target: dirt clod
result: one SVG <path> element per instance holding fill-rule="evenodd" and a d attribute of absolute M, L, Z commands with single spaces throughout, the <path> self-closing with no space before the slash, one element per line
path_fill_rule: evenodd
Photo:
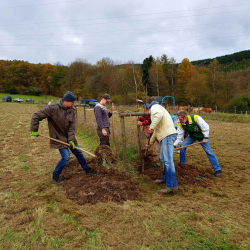
<path fill-rule="evenodd" d="M 66 192 L 67 197 L 75 202 L 80 205 L 91 204 L 95 204 L 98 202 L 106 202 L 111 201 L 119 203 L 128 200 L 134 200 L 138 198 L 140 192 L 137 187 L 133 182 L 130 176 L 125 173 L 109 169 L 109 170 L 103 167 L 98 167 L 93 163 L 89 162 L 90 167 L 100 172 L 100 175 L 86 175 L 81 168 L 77 160 L 71 160 L 65 167 L 61 175 L 62 179 L 67 181 L 63 185 Z"/>
<path fill-rule="evenodd" d="M 191 165 L 178 163 L 175 166 L 177 181 L 178 185 L 187 185 L 198 186 L 207 187 L 212 180 L 211 178 L 213 173 L 212 169 L 207 169 L 203 170 L 199 169 L 195 166 Z M 162 173 L 161 169 L 146 169 L 145 171 L 141 173 L 142 176 L 146 176 L 153 180 L 160 179 L 162 175 Z"/>

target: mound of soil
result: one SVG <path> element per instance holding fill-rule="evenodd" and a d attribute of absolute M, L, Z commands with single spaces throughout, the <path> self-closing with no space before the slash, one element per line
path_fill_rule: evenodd
<path fill-rule="evenodd" d="M 178 185 L 185 185 L 200 186 L 207 187 L 212 179 L 211 179 L 213 172 L 211 169 L 199 170 L 196 166 L 185 164 L 183 164 L 179 163 L 175 165 L 177 181 Z M 141 173 L 142 176 L 146 176 L 153 180 L 160 179 L 161 179 L 162 173 L 162 169 L 157 170 L 157 169 L 147 169 Z M 164 185 L 166 184 L 161 184 Z"/>
<path fill-rule="evenodd" d="M 63 185 L 66 192 L 67 197 L 75 202 L 80 205 L 88 204 L 95 204 L 98 202 L 106 202 L 111 201 L 119 203 L 128 200 L 134 200 L 138 198 L 140 192 L 132 180 L 131 177 L 124 173 L 112 170 L 108 170 L 103 167 L 97 167 L 93 160 L 88 161 L 89 166 L 97 171 L 101 173 L 98 175 L 85 175 L 80 165 L 77 160 L 71 160 L 65 167 L 61 175 L 62 179 L 67 181 Z"/>

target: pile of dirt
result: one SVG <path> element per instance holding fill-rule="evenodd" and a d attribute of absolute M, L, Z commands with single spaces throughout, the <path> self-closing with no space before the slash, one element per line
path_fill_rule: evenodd
<path fill-rule="evenodd" d="M 179 163 L 175 165 L 177 181 L 178 185 L 187 185 L 207 187 L 212 179 L 213 172 L 212 169 L 207 169 L 203 170 L 199 169 L 195 166 L 191 165 Z M 157 168 L 159 169 L 147 169 L 141 173 L 141 176 L 149 177 L 151 180 L 161 179 L 162 173 L 162 169 Z M 161 184 L 164 185 L 166 184 Z"/>
<path fill-rule="evenodd" d="M 156 160 L 155 156 L 157 156 L 157 154 L 154 154 L 152 150 L 148 151 L 147 153 L 145 149 L 140 151 L 140 156 L 141 160 L 136 161 L 134 165 L 134 168 L 139 172 L 141 172 L 144 164 L 144 170 L 151 168 L 152 168 L 152 163 L 156 162 Z"/>
<path fill-rule="evenodd" d="M 108 164 L 111 164 L 113 162 L 114 156 L 113 150 L 108 146 L 106 145 L 101 145 L 97 147 L 95 151 L 95 155 L 97 156 L 97 161 L 100 165 L 101 164 L 104 162 Z"/>
<path fill-rule="evenodd" d="M 130 176 L 125 173 L 120 172 L 102 167 L 97 167 L 93 159 L 87 162 L 90 167 L 100 172 L 100 175 L 86 175 L 83 171 L 80 165 L 77 160 L 73 160 L 68 163 L 63 170 L 61 177 L 65 182 L 63 185 L 66 192 L 67 197 L 75 202 L 80 205 L 91 204 L 95 204 L 98 202 L 106 202 L 111 201 L 119 203 L 128 200 L 133 200 L 137 199 L 140 193 L 137 187 L 133 182 Z"/>

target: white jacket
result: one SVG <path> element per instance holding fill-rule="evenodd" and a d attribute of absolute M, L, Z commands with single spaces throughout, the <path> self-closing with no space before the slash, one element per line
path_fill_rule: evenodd
<path fill-rule="evenodd" d="M 204 139 L 208 139 L 209 137 L 209 126 L 203 119 L 203 118 L 198 115 L 195 115 L 194 119 L 197 124 L 200 128 L 201 129 L 204 136 Z M 184 137 L 185 130 L 184 130 L 178 125 L 177 131 L 178 135 L 177 134 L 177 139 L 174 143 L 174 146 L 176 146 L 180 143 L 182 142 L 182 138 Z"/>
<path fill-rule="evenodd" d="M 174 126 L 174 124 L 170 115 L 166 109 L 160 105 L 158 104 L 154 104 L 150 109 L 151 118 L 151 122 L 150 129 L 154 130 L 154 132 L 152 136 L 150 141 L 150 145 L 151 145 L 157 140 L 160 142 L 166 137 L 173 134 L 176 134 L 177 132 Z"/>

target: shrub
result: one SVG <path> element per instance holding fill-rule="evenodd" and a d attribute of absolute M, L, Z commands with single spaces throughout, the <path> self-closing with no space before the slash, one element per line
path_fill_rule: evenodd
<path fill-rule="evenodd" d="M 229 111 L 230 112 L 234 112 L 234 106 L 236 106 L 236 110 L 239 111 L 249 111 L 250 109 L 250 94 L 240 94 L 242 95 L 237 95 L 225 106 L 225 110 Z"/>
<path fill-rule="evenodd" d="M 9 87 L 7 92 L 11 94 L 18 94 L 18 93 L 17 89 L 13 86 Z"/>
<path fill-rule="evenodd" d="M 42 93 L 42 89 L 37 87 L 28 87 L 22 90 L 23 94 L 28 95 L 33 95 L 38 96 Z"/>

